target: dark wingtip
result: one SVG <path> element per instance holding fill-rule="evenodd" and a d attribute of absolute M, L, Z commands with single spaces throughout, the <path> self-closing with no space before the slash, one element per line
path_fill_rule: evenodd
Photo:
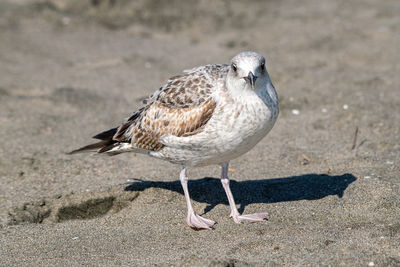
<path fill-rule="evenodd" d="M 85 146 L 67 153 L 65 154 L 70 155 L 86 152 L 92 152 L 96 151 L 99 153 L 103 153 L 110 149 L 114 146 L 117 141 L 113 141 L 113 136 L 117 133 L 118 129 L 118 127 L 116 127 L 100 133 L 92 137 L 98 139 L 102 140 L 101 141 Z"/>
<path fill-rule="evenodd" d="M 67 155 L 71 155 L 79 153 L 79 149 L 75 150 L 68 152 L 64 153 Z"/>
<path fill-rule="evenodd" d="M 114 128 L 113 128 L 109 130 L 102 132 L 92 137 L 92 138 L 96 139 L 105 140 L 111 140 L 113 136 L 114 136 L 118 129 L 118 127 Z"/>
<path fill-rule="evenodd" d="M 108 146 L 108 145 L 113 142 L 109 140 L 102 140 L 102 141 L 85 146 L 67 153 L 69 155 L 71 155 L 79 153 L 88 152 L 96 150 L 105 147 L 103 146 Z"/>
<path fill-rule="evenodd" d="M 86 152 L 90 152 L 91 150 L 91 149 L 84 147 L 80 148 L 66 153 L 68 155 L 72 155 Z"/>

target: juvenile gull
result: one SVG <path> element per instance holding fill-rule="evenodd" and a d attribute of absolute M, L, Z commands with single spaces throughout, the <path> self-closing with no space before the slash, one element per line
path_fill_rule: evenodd
<path fill-rule="evenodd" d="M 184 73 L 170 78 L 167 83 L 149 97 L 143 101 L 145 106 L 136 111 L 120 126 L 101 133 L 93 137 L 102 141 L 81 148 L 70 153 L 96 149 L 98 153 L 113 155 L 125 152 L 131 152 L 142 153 L 177 164 L 182 166 L 180 178 L 187 204 L 187 224 L 194 229 L 212 229 L 215 222 L 200 216 L 194 212 L 189 195 L 186 171 L 187 167 L 217 164 L 222 166 L 221 182 L 228 199 L 231 211 L 230 215 L 236 223 L 262 221 L 267 218 L 268 213 L 258 213 L 246 215 L 241 215 L 238 211 L 229 185 L 228 170 L 229 161 L 247 152 L 257 144 L 272 128 L 277 118 L 279 111 L 279 107 L 277 95 L 265 66 L 265 60 L 263 56 L 254 52 L 241 52 L 231 60 L 231 64 L 223 64 L 207 65 L 184 71 Z"/>

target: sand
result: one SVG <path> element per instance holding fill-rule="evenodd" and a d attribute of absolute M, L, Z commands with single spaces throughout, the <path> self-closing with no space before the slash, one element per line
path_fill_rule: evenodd
<path fill-rule="evenodd" d="M 287 0 L 214 2 L 208 1 L 171 1 L 160 3 L 152 1 L 3 0 L 0 4 L 0 229 L 0 266 L 150 265 L 171 266 L 400 266 L 400 260 L 400 45 L 400 4 L 398 0 L 302 1 Z M 167 79 L 185 69 L 211 63 L 228 63 L 231 57 L 243 50 L 254 50 L 267 57 L 267 67 L 280 98 L 281 112 L 275 127 L 253 150 L 231 163 L 232 190 L 241 212 L 270 212 L 269 220 L 263 223 L 237 225 L 229 217 L 229 207 L 219 179 L 221 169 L 217 166 L 189 169 L 189 186 L 195 211 L 218 222 L 213 231 L 193 231 L 185 224 L 186 206 L 179 180 L 180 167 L 141 155 L 127 154 L 112 157 L 83 154 L 71 156 L 65 153 L 92 141 L 89 137 L 120 123 L 141 105 L 140 100 L 159 88 Z"/>

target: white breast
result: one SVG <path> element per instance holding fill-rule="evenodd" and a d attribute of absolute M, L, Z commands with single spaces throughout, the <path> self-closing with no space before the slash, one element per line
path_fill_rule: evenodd
<path fill-rule="evenodd" d="M 228 161 L 241 155 L 247 152 L 255 146 L 272 128 L 277 118 L 277 114 L 275 106 L 270 106 L 258 96 L 254 94 L 253 96 L 235 100 L 234 102 L 227 102 L 225 105 L 221 106 L 221 113 L 216 115 L 215 120 L 210 123 L 210 129 L 205 130 L 215 131 L 215 133 L 210 135 L 216 136 L 213 142 L 217 151 L 216 152 L 217 157 L 210 158 L 210 160 L 216 160 L 220 163 Z"/>
<path fill-rule="evenodd" d="M 168 145 L 159 152 L 153 153 L 150 155 L 160 158 L 166 159 L 172 162 L 177 163 L 194 166 L 202 166 L 212 164 L 220 164 L 231 160 L 247 152 L 257 144 L 272 128 L 276 120 L 278 113 L 278 106 L 274 89 L 272 97 L 268 90 L 265 90 L 257 93 L 253 91 L 239 98 L 234 98 L 230 97 L 223 92 L 220 92 L 218 105 L 212 117 L 202 132 L 196 135 L 185 137 L 168 136 L 162 141 Z"/>

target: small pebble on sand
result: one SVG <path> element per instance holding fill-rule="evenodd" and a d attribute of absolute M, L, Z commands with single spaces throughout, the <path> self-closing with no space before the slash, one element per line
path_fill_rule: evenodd
<path fill-rule="evenodd" d="M 292 112 L 293 115 L 299 115 L 300 113 L 300 111 L 296 109 L 293 109 Z"/>

